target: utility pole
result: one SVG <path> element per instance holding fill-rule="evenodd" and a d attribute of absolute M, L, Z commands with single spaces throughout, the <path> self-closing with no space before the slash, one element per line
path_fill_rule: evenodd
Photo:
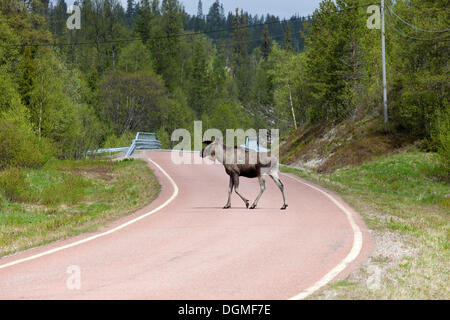
<path fill-rule="evenodd" d="M 386 58 L 385 37 L 385 23 L 384 0 L 381 0 L 381 23 L 382 45 L 382 58 L 383 80 L 383 94 L 384 116 L 384 120 L 385 130 L 387 133 L 389 129 L 388 126 L 388 109 L 387 90 L 386 69 Z"/>

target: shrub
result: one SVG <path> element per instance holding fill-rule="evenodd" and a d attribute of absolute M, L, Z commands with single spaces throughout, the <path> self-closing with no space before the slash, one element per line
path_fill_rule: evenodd
<path fill-rule="evenodd" d="M 444 166 L 446 170 L 448 175 L 450 176 L 450 111 L 445 111 L 447 112 L 443 112 L 439 122 L 440 123 L 437 135 L 438 144 L 438 151 L 441 157 Z"/>
<path fill-rule="evenodd" d="M 161 148 L 164 149 L 171 149 L 171 146 L 169 134 L 167 132 L 164 128 L 160 128 L 157 132 L 157 136 L 159 141 L 161 142 Z"/>
<path fill-rule="evenodd" d="M 113 134 L 107 137 L 103 145 L 105 149 L 106 148 L 110 148 L 123 147 L 129 146 L 132 142 L 132 140 L 136 138 L 136 134 L 137 133 L 128 131 L 124 133 L 119 137 Z"/>
<path fill-rule="evenodd" d="M 7 200 L 12 201 L 23 201 L 25 192 L 26 185 L 25 180 L 25 176 L 21 168 L 12 167 L 0 173 L 0 191 Z"/>
<path fill-rule="evenodd" d="M 12 109 L 3 115 L 0 119 L 0 170 L 9 167 L 21 167 L 38 168 L 44 165 L 54 154 L 54 149 L 51 143 L 47 139 L 43 138 L 39 140 L 35 135 L 29 123 L 26 118 L 24 110 L 21 107 L 16 109 Z"/>

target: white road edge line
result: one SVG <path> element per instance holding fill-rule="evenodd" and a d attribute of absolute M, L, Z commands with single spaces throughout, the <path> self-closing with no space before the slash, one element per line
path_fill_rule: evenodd
<path fill-rule="evenodd" d="M 338 207 L 344 212 L 347 217 L 352 228 L 354 234 L 352 247 L 348 255 L 336 266 L 330 271 L 326 274 L 318 281 L 308 288 L 304 290 L 300 293 L 288 299 L 291 300 L 299 300 L 304 299 L 324 286 L 330 282 L 340 273 L 352 262 L 358 257 L 361 251 L 362 247 L 363 240 L 362 233 L 359 227 L 356 223 L 354 219 L 353 213 L 351 212 L 333 197 L 329 194 L 318 188 L 314 186 L 304 182 L 292 176 L 285 174 L 283 175 L 303 184 L 323 194 L 327 197 Z"/>
<path fill-rule="evenodd" d="M 173 187 L 174 191 L 171 197 L 162 204 L 149 212 L 142 215 L 125 223 L 105 232 L 71 243 L 67 245 L 56 248 L 25 258 L 17 260 L 1 265 L 0 264 L 0 269 L 2 269 L 41 257 L 67 249 L 96 239 L 113 233 L 124 228 L 141 220 L 157 212 L 165 207 L 173 201 L 177 196 L 179 191 L 178 187 L 175 182 L 166 171 L 155 162 L 149 158 L 147 159 L 160 170 L 168 179 L 171 183 Z"/>

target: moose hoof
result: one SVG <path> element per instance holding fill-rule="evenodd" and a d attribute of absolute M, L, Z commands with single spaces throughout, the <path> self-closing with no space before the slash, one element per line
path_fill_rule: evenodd
<path fill-rule="evenodd" d="M 246 201 L 245 203 L 246 205 L 247 210 L 249 207 L 249 201 Z"/>
<path fill-rule="evenodd" d="M 284 210 L 289 206 L 286 204 L 282 206 L 281 209 L 282 210 Z"/>
<path fill-rule="evenodd" d="M 252 204 L 252 206 L 248 209 L 255 209 L 256 208 L 256 204 Z"/>
<path fill-rule="evenodd" d="M 231 205 L 226 205 L 222 208 L 224 209 L 228 209 L 231 208 Z"/>

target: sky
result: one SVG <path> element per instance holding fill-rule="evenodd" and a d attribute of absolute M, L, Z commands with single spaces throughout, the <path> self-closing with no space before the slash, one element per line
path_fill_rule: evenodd
<path fill-rule="evenodd" d="M 243 9 L 253 15 L 258 14 L 258 15 L 270 13 L 281 18 L 288 18 L 297 13 L 301 16 L 306 16 L 313 13 L 314 10 L 319 7 L 320 0 L 218 0 L 223 4 L 226 15 L 230 11 L 234 12 L 235 8 Z M 184 6 L 187 13 L 192 14 L 197 14 L 198 0 L 179 0 Z M 203 13 L 207 14 L 210 7 L 214 2 L 216 0 L 202 0 L 203 6 Z"/>
<path fill-rule="evenodd" d="M 314 10 L 318 7 L 321 0 L 218 0 L 223 4 L 226 15 L 230 11 L 234 12 L 235 8 L 243 9 L 250 14 L 266 15 L 267 13 L 284 18 L 289 18 L 293 15 L 298 14 L 301 16 L 306 16 L 313 13 Z M 184 5 L 186 12 L 192 15 L 197 15 L 198 0 L 179 0 Z M 203 13 L 207 14 L 209 9 L 215 0 L 202 0 L 203 6 Z M 120 0 L 125 9 L 127 0 Z M 73 0 L 65 0 L 68 5 L 73 4 Z"/>

